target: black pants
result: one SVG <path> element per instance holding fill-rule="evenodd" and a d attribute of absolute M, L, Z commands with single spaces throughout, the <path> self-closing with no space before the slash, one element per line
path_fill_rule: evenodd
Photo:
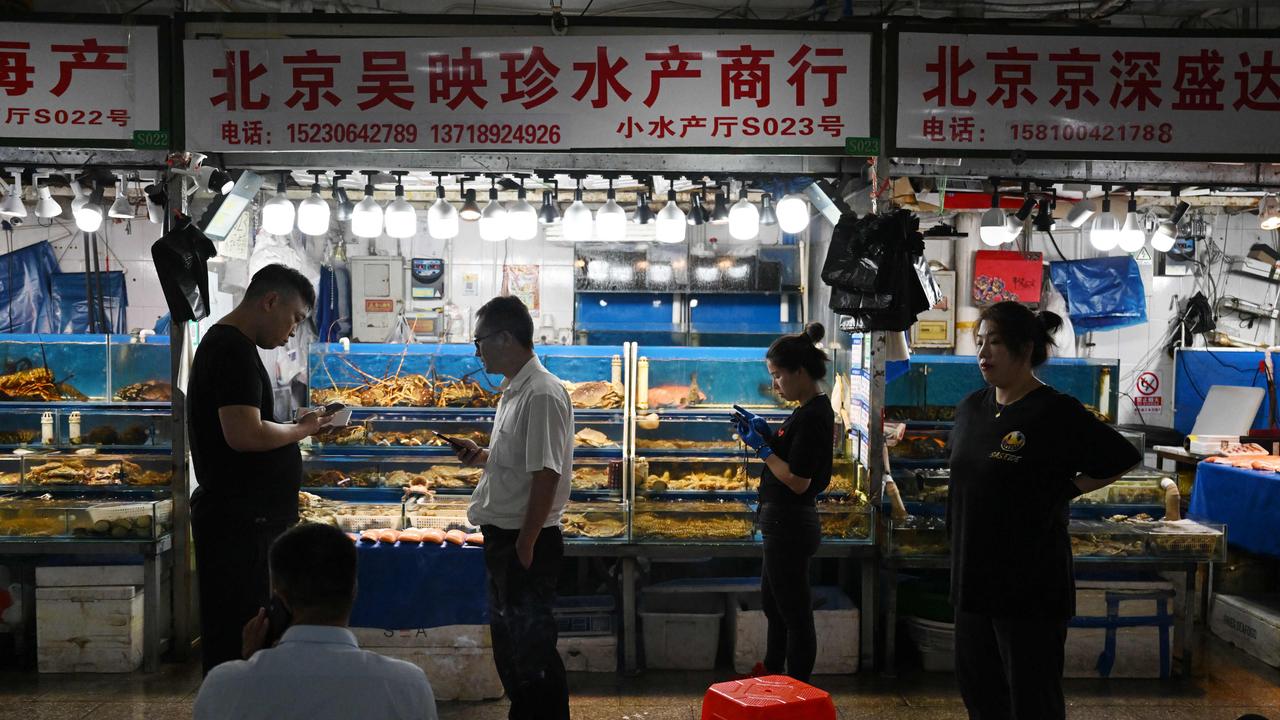
<path fill-rule="evenodd" d="M 532 566 L 526 569 L 519 563 L 515 545 L 519 532 L 484 525 L 486 565 L 489 577 L 490 624 L 495 663 L 500 678 L 511 703 L 508 717 L 512 720 L 570 720 L 566 671 L 557 651 L 557 625 L 552 611 L 559 571 L 564 552 L 562 536 L 559 527 L 543 528 L 536 541 Z"/>
<path fill-rule="evenodd" d="M 205 498 L 193 498 L 191 518 L 200 605 L 201 643 L 204 675 L 223 662 L 241 659 L 243 626 L 262 608 L 267 606 L 270 595 L 268 556 L 270 546 L 292 523 L 286 521 L 239 517 Z"/>
<path fill-rule="evenodd" d="M 1016 618 L 997 618 L 957 610 L 955 618 L 955 666 L 961 692 L 971 720 L 1061 720 L 1066 717 L 1062 681 L 1068 619 Z"/>
<path fill-rule="evenodd" d="M 809 680 L 816 660 L 817 642 L 809 581 L 810 560 L 819 548 L 821 533 L 816 509 L 812 506 L 797 506 L 763 503 L 759 509 L 764 555 L 761 585 L 763 607 L 768 623 L 765 668 L 773 674 L 786 674 L 805 683 Z"/>

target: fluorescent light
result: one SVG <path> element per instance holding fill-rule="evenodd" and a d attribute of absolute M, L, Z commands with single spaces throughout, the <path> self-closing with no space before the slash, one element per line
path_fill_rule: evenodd
<path fill-rule="evenodd" d="M 754 240 L 759 234 L 760 220 L 760 212 L 748 199 L 748 191 L 745 183 L 741 190 L 739 199 L 730 210 L 728 219 L 730 236 L 734 239 L 742 241 Z"/>
<path fill-rule="evenodd" d="M 673 244 L 682 242 L 685 238 L 687 227 L 686 215 L 680 208 L 676 202 L 676 192 L 672 186 L 667 193 L 668 200 L 665 206 L 659 211 L 656 221 L 656 238 L 659 243 Z"/>
<path fill-rule="evenodd" d="M 437 184 L 437 199 L 428 210 L 427 219 L 428 234 L 434 239 L 443 240 L 451 239 L 457 236 L 459 232 L 459 214 L 452 204 L 445 199 L 445 190 L 443 184 Z"/>
<path fill-rule="evenodd" d="M 1179 202 L 1169 218 L 1159 223 L 1151 239 L 1152 248 L 1160 252 L 1169 252 L 1176 242 L 1179 223 L 1189 207 L 1186 202 Z"/>
<path fill-rule="evenodd" d="M 265 203 L 262 208 L 262 226 L 265 231 L 274 235 L 289 235 L 293 230 L 295 218 L 295 209 L 293 203 L 286 197 L 286 184 L 283 177 L 277 186 L 276 194 Z"/>
<path fill-rule="evenodd" d="M 797 234 L 808 228 L 810 219 L 808 205 L 803 195 L 793 193 L 786 196 L 777 203 L 776 212 L 780 228 L 788 234 Z"/>

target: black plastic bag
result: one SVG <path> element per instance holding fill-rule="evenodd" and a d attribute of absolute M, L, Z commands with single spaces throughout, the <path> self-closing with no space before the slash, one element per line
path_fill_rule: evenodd
<path fill-rule="evenodd" d="M 210 314 L 207 259 L 217 254 L 215 246 L 189 218 L 163 236 L 151 246 L 152 256 L 173 323 L 204 319 Z"/>

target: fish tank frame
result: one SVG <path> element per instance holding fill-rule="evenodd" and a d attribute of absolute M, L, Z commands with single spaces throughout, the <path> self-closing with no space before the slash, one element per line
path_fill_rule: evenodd
<path fill-rule="evenodd" d="M 166 335 L 140 338 L 130 335 L 82 334 L 72 335 L 40 334 L 0 334 L 0 408 L 7 403 L 46 404 L 86 403 L 169 405 L 172 395 L 169 339 Z"/>

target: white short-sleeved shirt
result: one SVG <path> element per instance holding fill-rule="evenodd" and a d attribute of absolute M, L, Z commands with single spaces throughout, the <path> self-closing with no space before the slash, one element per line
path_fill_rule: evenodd
<path fill-rule="evenodd" d="M 472 495 L 467 517 L 474 525 L 491 525 L 510 530 L 519 530 L 523 525 L 533 473 L 545 468 L 557 471 L 560 476 L 554 501 L 544 527 L 558 526 L 570 494 L 572 476 L 574 421 L 572 404 L 563 383 L 534 357 L 518 373 L 503 384 L 503 393 L 497 407 L 487 460 L 482 477 Z"/>
<path fill-rule="evenodd" d="M 436 720 L 437 714 L 432 690 L 422 669 L 413 664 L 360 649 L 353 634 L 346 628 L 311 625 L 289 627 L 276 647 L 256 652 L 250 660 L 226 662 L 214 668 L 204 680 L 194 706 L 194 719 L 205 720 L 232 718 L 239 720 L 348 720 L 352 718 L 377 718 L 391 720 Z"/>

